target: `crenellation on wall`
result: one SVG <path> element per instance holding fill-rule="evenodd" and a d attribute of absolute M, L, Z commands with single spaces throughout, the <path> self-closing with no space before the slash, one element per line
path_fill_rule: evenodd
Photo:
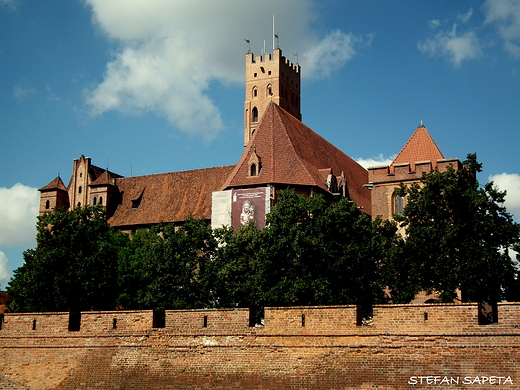
<path fill-rule="evenodd" d="M 410 388 L 418 378 L 448 378 L 458 388 L 487 388 L 491 377 L 500 388 L 518 389 L 520 374 L 517 361 L 520 348 L 520 303 L 498 303 L 499 323 L 490 325 L 478 325 L 478 304 L 457 304 L 378 305 L 373 307 L 373 320 L 370 325 L 356 325 L 357 306 L 266 308 L 264 327 L 249 327 L 249 309 L 203 310 L 169 310 L 165 312 L 165 328 L 152 328 L 153 311 L 82 312 L 80 331 L 67 331 L 69 313 L 5 313 L 5 325 L 0 332 L 0 388 L 77 389 L 211 389 L 279 389 L 283 388 L 314 389 L 378 388 L 388 390 Z M 34 331 L 28 330 L 34 318 L 43 325 Z M 118 319 L 117 329 L 109 329 L 114 318 Z M 440 388 L 432 383 L 428 387 L 424 382 L 420 388 Z"/>
<path fill-rule="evenodd" d="M 469 332 L 481 334 L 506 331 L 520 334 L 520 303 L 498 303 L 498 323 L 489 325 L 479 325 L 479 305 L 475 303 L 449 304 L 374 305 L 372 309 L 372 317 L 367 325 L 361 325 L 359 318 L 359 308 L 355 305 L 341 306 L 285 307 L 275 307 L 265 308 L 263 326 L 255 326 L 251 322 L 252 314 L 248 308 L 195 310 L 168 310 L 164 312 L 164 326 L 154 326 L 154 312 L 150 310 L 132 311 L 82 312 L 78 330 L 69 330 L 69 313 L 5 313 L 0 338 L 15 335 L 56 335 L 62 332 L 76 333 L 80 335 L 137 334 L 150 331 L 154 328 L 185 335 L 213 335 L 217 334 L 240 335 L 248 334 L 319 335 L 366 334 L 376 333 L 395 334 L 440 334 L 449 335 Z"/>

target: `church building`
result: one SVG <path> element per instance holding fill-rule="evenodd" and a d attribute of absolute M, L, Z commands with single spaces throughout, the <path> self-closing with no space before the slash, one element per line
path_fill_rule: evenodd
<path fill-rule="evenodd" d="M 276 200 L 277 190 L 290 188 L 305 196 L 320 194 L 331 200 L 346 198 L 352 201 L 364 212 L 374 217 L 391 218 L 402 211 L 404 200 L 395 195 L 394 189 L 400 184 L 418 181 L 423 173 L 435 169 L 444 170 L 449 164 L 459 170 L 462 164 L 456 159 L 445 159 L 422 123 L 402 149 L 390 166 L 379 166 L 366 169 L 304 124 L 300 110 L 300 66 L 293 64 L 284 57 L 280 48 L 272 53 L 254 57 L 253 53 L 246 53 L 246 67 L 244 119 L 244 150 L 236 165 L 131 177 L 125 177 L 93 165 L 90 158 L 82 156 L 74 161 L 72 174 L 67 187 L 59 176 L 40 189 L 40 215 L 59 207 L 70 210 L 86 205 L 102 205 L 106 210 L 109 224 L 122 230 L 131 232 L 160 223 L 180 223 L 190 216 L 205 219 L 214 227 L 225 225 L 237 227 L 252 220 L 260 227 L 264 227 L 265 217 Z"/>

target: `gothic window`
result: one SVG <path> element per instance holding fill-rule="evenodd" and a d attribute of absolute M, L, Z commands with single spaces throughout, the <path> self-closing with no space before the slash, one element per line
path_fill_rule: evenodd
<path fill-rule="evenodd" d="M 253 90 L 253 97 L 257 97 L 258 92 L 257 87 L 254 87 Z"/>
<path fill-rule="evenodd" d="M 250 172 L 250 176 L 257 176 L 257 165 L 253 163 L 252 165 L 251 163 Z"/>
<path fill-rule="evenodd" d="M 46 202 L 45 208 L 48 209 L 50 208 L 50 202 L 48 199 Z"/>
<path fill-rule="evenodd" d="M 403 215 L 403 206 L 404 202 L 403 198 L 395 193 L 394 192 L 393 199 L 393 205 L 394 211 L 393 209 L 393 214 L 401 216 Z"/>
<path fill-rule="evenodd" d="M 82 186 L 79 186 L 79 189 L 78 191 L 81 195 L 82 191 Z"/>
<path fill-rule="evenodd" d="M 255 106 L 252 111 L 253 122 L 258 122 L 258 110 Z"/>

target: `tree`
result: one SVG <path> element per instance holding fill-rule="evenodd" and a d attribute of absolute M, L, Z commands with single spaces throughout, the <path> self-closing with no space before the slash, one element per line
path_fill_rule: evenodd
<path fill-rule="evenodd" d="M 397 239 L 395 224 L 379 221 L 372 223 L 369 216 L 361 212 L 355 204 L 344 199 L 337 202 L 328 202 L 320 195 L 306 198 L 298 195 L 292 190 L 277 193 L 279 200 L 266 217 L 266 229 L 260 230 L 253 225 L 242 227 L 234 234 L 229 230 L 224 231 L 226 245 L 220 247 L 216 255 L 217 279 L 222 289 L 218 294 L 221 304 L 253 307 L 258 309 L 267 306 L 358 304 L 369 306 L 375 301 L 383 299 L 380 281 L 380 271 Z"/>
<path fill-rule="evenodd" d="M 442 302 L 452 302 L 460 291 L 463 301 L 484 302 L 497 302 L 504 299 L 511 299 L 516 290 L 517 264 L 509 257 L 509 251 L 514 250 L 518 251 L 520 239 L 520 227 L 512 218 L 503 205 L 505 192 L 499 192 L 492 182 L 480 187 L 475 175 L 481 171 L 482 164 L 478 163 L 475 154 L 469 154 L 464 164 L 466 169 L 455 170 L 450 166 L 446 172 L 435 171 L 424 174 L 420 184 L 399 187 L 398 194 L 407 197 L 407 203 L 400 221 L 402 226 L 406 228 L 406 239 L 404 263 L 400 270 L 404 272 L 401 282 L 413 284 L 407 286 L 397 283 L 392 287 L 397 290 L 437 292 Z"/>
<path fill-rule="evenodd" d="M 121 233 L 117 233 L 107 224 L 103 209 L 99 207 L 86 206 L 70 211 L 58 210 L 38 217 L 37 228 L 37 248 L 24 251 L 24 264 L 16 270 L 7 290 L 10 297 L 9 310 L 20 312 L 100 310 L 114 309 L 117 292 L 117 258 L 118 247 L 126 245 L 127 237 Z"/>
<path fill-rule="evenodd" d="M 207 274 L 208 263 L 215 246 L 215 240 L 212 235 L 211 229 L 204 220 L 196 220 L 189 217 L 180 227 L 173 224 L 163 224 L 155 226 L 148 230 L 143 228 L 134 235 L 129 246 L 123 251 L 119 265 L 119 284 L 121 292 L 119 299 L 119 305 L 129 309 L 183 309 L 204 308 L 210 305 L 209 291 L 207 286 L 211 279 Z"/>

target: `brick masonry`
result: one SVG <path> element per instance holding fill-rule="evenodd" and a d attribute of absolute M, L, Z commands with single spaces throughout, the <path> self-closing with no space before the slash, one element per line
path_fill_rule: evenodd
<path fill-rule="evenodd" d="M 154 312 L 148 311 L 82 312 L 79 331 L 69 331 L 69 313 L 44 313 L 4 314 L 0 335 L 0 389 L 328 389 L 365 389 L 450 388 L 473 389 L 520 388 L 520 370 L 518 366 L 520 342 L 520 303 L 500 303 L 498 309 L 498 324 L 479 325 L 477 304 L 387 305 L 373 307 L 373 321 L 368 325 L 358 325 L 357 308 L 353 306 L 266 308 L 264 326 L 251 326 L 249 309 L 165 311 L 163 328 L 154 328 Z"/>

